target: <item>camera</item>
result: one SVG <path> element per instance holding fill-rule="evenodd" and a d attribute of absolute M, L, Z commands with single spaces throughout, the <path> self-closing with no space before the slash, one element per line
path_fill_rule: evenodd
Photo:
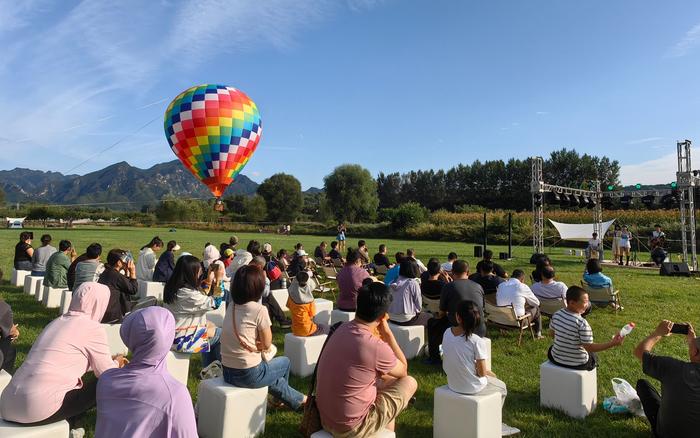
<path fill-rule="evenodd" d="M 132 256 L 131 252 L 127 252 L 122 255 L 121 260 L 123 263 L 128 264 L 129 262 L 134 260 L 133 255 Z"/>

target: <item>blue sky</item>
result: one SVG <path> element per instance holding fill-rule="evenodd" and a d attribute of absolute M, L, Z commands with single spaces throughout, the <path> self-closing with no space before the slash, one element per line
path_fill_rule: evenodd
<path fill-rule="evenodd" d="M 174 159 L 162 130 L 162 115 L 169 101 L 186 87 L 202 83 L 221 83 L 242 89 L 257 103 L 264 123 L 263 139 L 243 173 L 258 181 L 278 172 L 293 173 L 305 187 L 322 185 L 322 178 L 340 163 L 361 163 L 373 173 L 449 167 L 461 162 L 544 154 L 563 146 L 620 160 L 623 182 L 662 183 L 675 179 L 675 141 L 686 137 L 700 142 L 699 110 L 700 100 L 700 1 L 574 1 L 344 0 L 118 1 L 0 1 L 0 169 L 23 167 L 83 174 L 123 160 L 142 168 Z M 700 148 L 695 148 L 695 167 L 700 169 Z"/>

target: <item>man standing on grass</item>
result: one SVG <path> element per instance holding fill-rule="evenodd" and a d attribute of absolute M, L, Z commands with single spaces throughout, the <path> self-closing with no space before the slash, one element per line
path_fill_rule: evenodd
<path fill-rule="evenodd" d="M 641 401 L 645 414 L 651 425 L 653 434 L 657 437 L 686 437 L 695 436 L 700 430 L 700 338 L 696 337 L 693 327 L 689 324 L 678 324 L 687 329 L 686 340 L 688 345 L 689 363 L 671 357 L 654 355 L 651 351 L 658 341 L 672 333 L 674 323 L 664 319 L 649 336 L 640 342 L 634 351 L 634 355 L 641 360 L 643 372 L 661 382 L 662 395 L 645 379 L 638 380 L 636 389 Z"/>
<path fill-rule="evenodd" d="M 406 408 L 417 389 L 417 381 L 408 374 L 408 363 L 389 327 L 387 312 L 393 296 L 382 282 L 368 282 L 358 292 L 356 316 L 353 321 L 342 324 L 329 339 L 318 361 L 317 388 L 317 403 L 323 427 L 336 438 L 355 438 L 372 437 L 384 429 L 394 430 L 396 417 Z M 375 331 L 379 333 L 379 338 L 374 335 Z"/>

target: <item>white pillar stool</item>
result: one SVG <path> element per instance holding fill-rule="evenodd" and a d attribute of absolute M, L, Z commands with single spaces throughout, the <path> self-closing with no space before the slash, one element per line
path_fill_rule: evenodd
<path fill-rule="evenodd" d="M 48 308 L 59 308 L 61 304 L 62 297 L 64 288 L 53 288 L 48 286 L 44 286 L 42 301 L 43 305 Z"/>
<path fill-rule="evenodd" d="M 163 301 L 164 283 L 159 282 L 147 281 L 138 280 L 138 294 L 140 298 L 144 298 L 149 296 L 155 297 L 159 301 Z"/>
<path fill-rule="evenodd" d="M 314 317 L 314 322 L 319 324 L 331 325 L 331 313 L 333 309 L 333 303 L 332 301 L 320 298 L 314 300 L 316 309 L 316 313 Z"/>
<path fill-rule="evenodd" d="M 101 324 L 106 331 L 109 348 L 111 354 L 115 355 L 119 354 L 126 355 L 128 354 L 128 349 L 122 340 L 120 336 L 120 332 L 121 324 Z"/>
<path fill-rule="evenodd" d="M 264 432 L 266 415 L 268 388 L 250 389 L 235 387 L 224 382 L 222 377 L 202 381 L 199 386 L 197 399 L 198 403 L 198 434 L 202 438 L 241 437 L 252 438 Z"/>
<path fill-rule="evenodd" d="M 287 289 L 278 289 L 269 291 L 279 305 L 281 309 L 285 312 L 289 311 L 289 310 L 286 304 L 289 296 Z"/>
<path fill-rule="evenodd" d="M 343 311 L 339 309 L 334 309 L 331 313 L 331 324 L 334 324 L 338 322 L 347 322 L 352 321 L 355 317 L 355 312 L 349 312 Z"/>
<path fill-rule="evenodd" d="M 0 370 L 0 394 L 10 382 L 12 376 L 4 370 Z"/>
<path fill-rule="evenodd" d="M 220 328 L 223 327 L 223 322 L 225 317 L 226 311 L 226 306 L 225 302 L 222 302 L 218 309 L 211 310 L 206 313 L 206 317 L 208 321 L 215 325 L 215 326 Z"/>
<path fill-rule="evenodd" d="M 395 338 L 406 358 L 410 360 L 418 355 L 424 345 L 425 333 L 424 335 L 425 329 L 422 325 L 412 326 L 402 326 L 390 323 L 388 324 Z"/>
<path fill-rule="evenodd" d="M 375 438 L 395 438 L 396 436 L 395 432 L 385 429 L 375 435 Z M 332 435 L 324 430 L 312 433 L 311 438 L 332 438 Z"/>
<path fill-rule="evenodd" d="M 72 291 L 70 290 L 64 290 L 62 293 L 60 308 L 60 314 L 62 315 L 66 313 L 69 309 L 70 305 L 72 301 Z"/>
<path fill-rule="evenodd" d="M 595 410 L 597 403 L 597 370 L 587 371 L 569 369 L 555 365 L 547 361 L 540 365 L 540 406 L 558 409 L 575 418 L 584 418 Z"/>
<path fill-rule="evenodd" d="M 467 395 L 456 393 L 446 385 L 435 389 L 434 398 L 433 438 L 500 438 L 502 417 L 501 406 L 501 393 L 494 393 L 482 395 Z"/>
<path fill-rule="evenodd" d="M 169 351 L 166 357 L 168 372 L 177 380 L 187 386 L 189 374 L 189 366 L 191 354 Z"/>
<path fill-rule="evenodd" d="M 286 333 L 284 341 L 284 355 L 290 359 L 291 366 L 290 370 L 292 374 L 302 377 L 306 377 L 312 375 L 320 354 L 327 335 L 322 335 L 303 337 L 296 336 L 291 333 Z"/>
<path fill-rule="evenodd" d="M 47 286 L 44 286 L 43 281 L 43 279 L 41 282 L 37 283 L 36 287 L 35 292 L 33 295 L 37 302 L 43 303 L 43 299 L 44 291 Z"/>
<path fill-rule="evenodd" d="M 0 437 L 7 438 L 68 438 L 70 433 L 68 422 L 64 420 L 59 422 L 41 426 L 26 426 L 15 423 L 7 422 L 0 419 Z"/>
<path fill-rule="evenodd" d="M 25 277 L 23 286 L 25 294 L 30 295 L 34 295 L 36 290 L 37 284 L 41 284 L 43 281 L 43 277 L 29 275 Z"/>
<path fill-rule="evenodd" d="M 13 268 L 12 273 L 11 280 L 11 284 L 16 287 L 23 287 L 25 279 L 25 277 L 31 274 L 31 271 L 21 270 L 17 270 Z"/>

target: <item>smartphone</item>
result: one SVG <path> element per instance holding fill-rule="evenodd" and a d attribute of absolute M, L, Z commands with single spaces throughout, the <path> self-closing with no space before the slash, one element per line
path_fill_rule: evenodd
<path fill-rule="evenodd" d="M 689 327 L 688 324 L 680 323 L 674 323 L 671 329 L 671 333 L 676 334 L 682 334 L 687 335 L 689 331 Z"/>

